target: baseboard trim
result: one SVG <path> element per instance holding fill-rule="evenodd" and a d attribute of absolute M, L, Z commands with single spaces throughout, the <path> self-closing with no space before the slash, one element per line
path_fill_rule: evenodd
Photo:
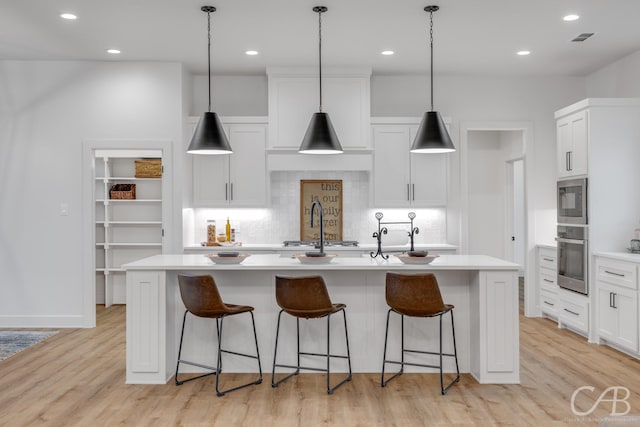
<path fill-rule="evenodd" d="M 0 328 L 86 328 L 84 316 L 80 315 L 0 315 Z"/>

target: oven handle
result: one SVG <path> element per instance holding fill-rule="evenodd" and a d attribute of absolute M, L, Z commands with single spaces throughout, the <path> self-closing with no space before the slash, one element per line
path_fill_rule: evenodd
<path fill-rule="evenodd" d="M 586 242 L 586 240 L 573 239 L 569 239 L 556 237 L 555 239 L 557 242 L 564 243 L 568 243 L 584 245 Z"/>

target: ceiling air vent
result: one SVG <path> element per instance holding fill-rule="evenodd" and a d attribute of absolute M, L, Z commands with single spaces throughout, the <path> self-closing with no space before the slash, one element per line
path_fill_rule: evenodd
<path fill-rule="evenodd" d="M 574 42 L 583 42 L 595 34 L 593 33 L 581 33 L 573 39 L 571 40 Z"/>

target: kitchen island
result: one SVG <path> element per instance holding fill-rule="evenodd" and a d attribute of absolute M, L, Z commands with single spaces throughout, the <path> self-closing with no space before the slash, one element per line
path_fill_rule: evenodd
<path fill-rule="evenodd" d="M 132 384 L 164 384 L 174 375 L 182 317 L 184 310 L 177 284 L 177 273 L 210 274 L 214 277 L 224 302 L 254 306 L 261 360 L 264 372 L 271 371 L 278 307 L 275 300 L 275 275 L 323 275 L 333 302 L 346 303 L 353 372 L 380 372 L 387 310 L 385 298 L 385 274 L 390 271 L 404 273 L 433 272 L 437 277 L 445 302 L 454 306 L 457 347 L 461 373 L 470 373 L 481 383 L 519 383 L 519 334 L 517 264 L 482 255 L 442 255 L 427 265 L 406 265 L 393 255 L 387 260 L 338 256 L 325 265 L 302 265 L 298 259 L 274 255 L 251 255 L 240 264 L 230 265 L 214 264 L 204 255 L 158 255 L 126 264 L 127 298 L 126 382 Z M 215 366 L 216 349 L 214 320 L 188 317 L 182 358 Z M 405 338 L 407 349 L 438 350 L 438 319 L 405 318 Z M 249 316 L 238 315 L 225 320 L 224 348 L 240 352 L 253 352 Z M 325 345 L 326 322 L 317 320 L 301 320 L 301 349 L 308 352 L 322 352 Z M 295 358 L 295 319 L 284 315 L 277 358 L 285 363 Z M 234 357 L 223 357 L 223 369 L 227 372 L 251 372 L 256 369 L 252 361 Z M 388 355 L 399 358 L 400 334 L 399 316 L 391 316 Z M 343 327 L 338 319 L 331 321 L 332 354 L 345 354 Z M 444 352 L 452 352 L 450 322 L 445 318 L 443 336 Z M 335 360 L 331 371 L 347 370 L 343 360 Z M 430 372 L 430 368 L 406 367 L 405 372 Z M 445 371 L 454 372 L 454 361 L 445 359 Z M 323 359 L 314 361 L 321 366 Z M 414 360 L 410 354 L 406 361 Z"/>

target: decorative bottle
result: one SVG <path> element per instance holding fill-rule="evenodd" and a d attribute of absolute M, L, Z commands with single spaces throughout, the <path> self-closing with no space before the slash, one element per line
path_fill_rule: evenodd
<path fill-rule="evenodd" d="M 225 228 L 227 241 L 230 242 L 231 240 L 231 225 L 228 217 L 227 219 L 226 226 Z"/>

